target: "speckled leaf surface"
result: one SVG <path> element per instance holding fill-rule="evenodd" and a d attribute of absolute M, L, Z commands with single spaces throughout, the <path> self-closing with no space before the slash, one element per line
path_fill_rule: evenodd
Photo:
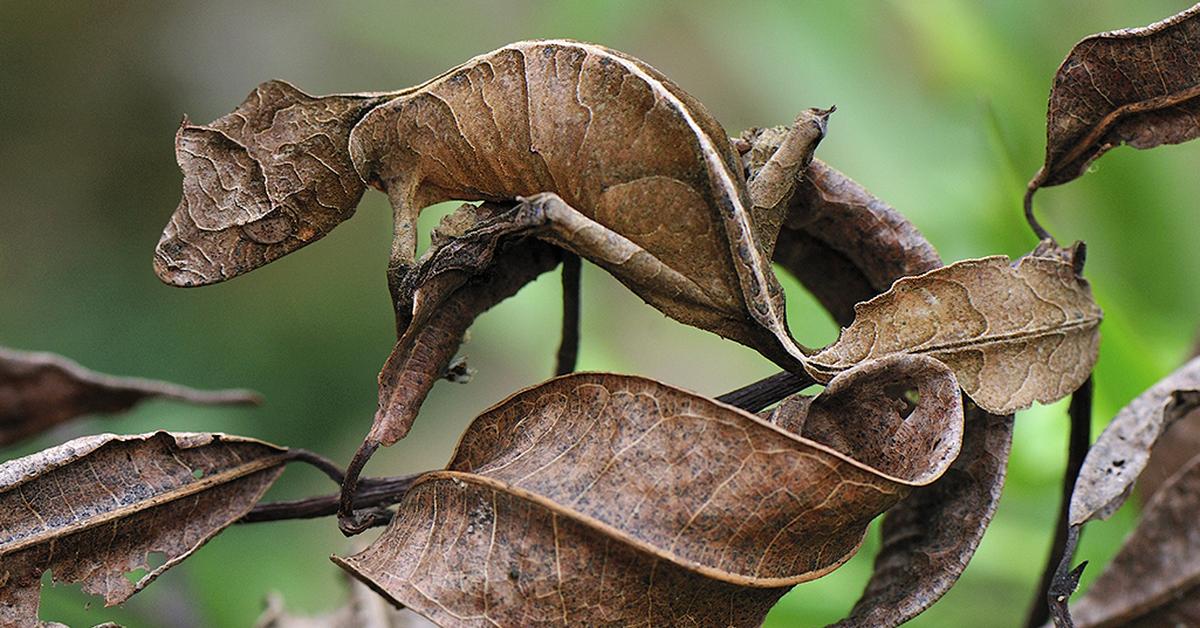
<path fill-rule="evenodd" d="M 250 510 L 282 471 L 288 450 L 256 440 L 219 434 L 157 432 L 138 436 L 92 435 L 0 465 L 0 625 L 30 625 L 36 622 L 41 576 L 49 569 L 58 583 L 83 583 L 83 591 L 104 597 L 106 605 L 120 604 Z M 161 553 L 166 562 L 154 568 L 148 563 L 150 552 Z M 148 571 L 135 581 L 126 575 L 139 569 Z"/>
<path fill-rule="evenodd" d="M 932 483 L 955 459 L 961 439 L 961 404 L 952 375 L 937 361 L 919 356 L 897 356 L 846 372 L 808 407 L 802 434 L 791 433 L 749 414 L 649 379 L 608 374 L 579 374 L 558 378 L 515 395 L 482 414 L 466 432 L 447 471 L 426 475 L 405 498 L 389 530 L 365 552 L 337 561 L 390 597 L 439 622 L 466 626 L 490 617 L 504 624 L 544 621 L 631 621 L 639 617 L 671 617 L 680 598 L 698 606 L 687 616 L 702 623 L 721 622 L 714 608 L 736 609 L 737 625 L 755 624 L 788 586 L 820 576 L 848 559 L 860 544 L 867 523 L 917 486 Z M 921 402 L 913 409 L 903 401 L 905 389 L 916 389 Z"/>

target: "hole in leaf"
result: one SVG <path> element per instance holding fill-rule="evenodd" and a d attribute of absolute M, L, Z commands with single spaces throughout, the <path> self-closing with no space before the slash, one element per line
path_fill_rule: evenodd
<path fill-rule="evenodd" d="M 196 468 L 192 470 L 192 475 L 195 479 L 199 479 L 203 478 L 205 474 L 203 469 Z"/>
<path fill-rule="evenodd" d="M 161 551 L 152 551 L 147 554 L 146 563 L 151 570 L 159 568 L 167 562 L 167 555 Z"/>
<path fill-rule="evenodd" d="M 914 412 L 919 403 L 919 391 L 914 387 L 900 383 L 894 383 L 884 387 L 884 393 L 889 397 L 896 401 L 896 410 L 901 418 L 906 419 Z"/>
<path fill-rule="evenodd" d="M 463 205 L 465 201 L 453 200 L 432 205 L 422 209 L 417 224 L 417 233 L 418 239 L 417 254 L 418 258 L 427 251 L 431 243 L 431 236 L 433 231 L 441 222 L 444 217 L 452 213 Z M 472 205 L 478 205 L 480 202 L 471 202 Z"/>
<path fill-rule="evenodd" d="M 137 568 L 125 573 L 125 578 L 132 583 L 136 583 L 142 579 L 149 571 L 145 568 Z"/>

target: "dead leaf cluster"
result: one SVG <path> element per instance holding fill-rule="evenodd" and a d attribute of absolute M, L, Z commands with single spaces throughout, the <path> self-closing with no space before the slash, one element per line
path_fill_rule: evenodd
<path fill-rule="evenodd" d="M 1027 189 L 1026 213 L 1042 244 L 1018 261 L 995 256 L 943 264 L 937 252 L 908 219 L 815 155 L 833 109 L 808 109 L 787 126 L 751 129 L 732 139 L 702 105 L 650 65 L 602 46 L 564 40 L 521 41 L 484 54 L 419 85 L 395 92 L 312 96 L 278 80 L 262 84 L 233 112 L 207 125 L 184 123 L 175 137 L 184 193 L 155 251 L 155 272 L 174 286 L 207 285 L 243 274 L 321 238 L 351 215 L 368 186 L 386 193 L 394 211 L 394 239 L 387 273 L 398 337 L 380 373 L 378 413 L 358 452 L 345 470 L 313 454 L 219 433 L 85 437 L 0 465 L 0 624 L 34 624 L 43 573 L 119 604 L 233 522 L 333 514 L 348 535 L 386 523 L 378 540 L 334 561 L 357 579 L 349 606 L 321 618 L 294 618 L 273 601 L 260 626 L 408 625 L 410 620 L 379 607 L 376 594 L 442 625 L 620 624 L 754 626 L 791 586 L 828 574 L 856 553 L 870 521 L 883 514 L 882 546 L 863 596 L 838 626 L 899 625 L 933 605 L 961 576 L 997 509 L 1017 410 L 1069 396 L 1087 382 L 1097 358 L 1102 315 L 1083 276 L 1084 247 L 1059 247 L 1032 217 L 1032 192 L 1072 180 L 1105 151 L 1122 142 L 1143 148 L 1195 138 L 1196 7 L 1151 27 L 1096 35 L 1077 44 L 1059 71 L 1050 97 L 1046 162 Z M 457 349 L 475 318 L 558 265 L 564 264 L 564 337 L 557 377 L 514 394 L 474 418 L 446 468 L 411 478 L 359 479 L 375 449 L 404 439 L 436 381 L 464 379 Z M 754 348 L 786 373 L 716 399 L 634 375 L 571 372 L 578 342 L 578 258 L 592 261 L 666 316 Z M 1195 621 L 1195 511 L 1200 460 L 1184 457 L 1147 504 L 1142 524 L 1074 612 L 1085 625 Z M 1200 406 L 1199 358 L 1132 401 L 1091 448 L 1070 493 L 1066 547 L 1049 598 L 1056 623 L 1071 624 L 1067 601 L 1079 573 L 1069 569 L 1081 525 L 1112 513 L 1124 500 L 1171 422 Z M 36 434 L 78 415 L 125 410 L 148 396 L 216 404 L 251 401 L 240 391 L 205 393 L 165 383 L 99 376 L 59 357 L 0 351 L 0 445 Z M 773 264 L 793 274 L 845 329 L 829 347 L 809 348 L 791 337 Z M 291 459 L 314 463 L 341 485 L 341 495 L 255 506 Z M 416 257 L 416 220 L 423 207 L 446 200 L 469 201 L 439 224 L 428 251 Z M 812 397 L 799 393 L 814 382 L 825 388 Z"/>

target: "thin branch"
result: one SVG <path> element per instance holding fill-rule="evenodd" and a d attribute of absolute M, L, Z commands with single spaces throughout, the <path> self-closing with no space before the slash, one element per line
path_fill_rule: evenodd
<path fill-rule="evenodd" d="M 344 480 L 344 471 L 332 460 L 314 452 L 302 449 L 291 449 L 289 452 L 290 459 L 304 462 L 320 470 L 324 473 L 335 483 L 341 485 Z"/>
<path fill-rule="evenodd" d="M 1066 549 L 1046 596 L 1049 606 L 1049 612 L 1054 625 L 1058 628 L 1074 628 L 1073 620 L 1070 614 L 1068 602 L 1071 595 L 1077 588 L 1082 574 L 1088 563 L 1084 561 L 1073 569 L 1069 568 L 1074 552 L 1077 546 L 1081 529 L 1080 526 L 1071 526 L 1067 534 Z"/>
<path fill-rule="evenodd" d="M 757 412 L 771 405 L 816 383 L 807 373 L 780 372 L 717 397 L 717 400 L 750 412 Z"/>
<path fill-rule="evenodd" d="M 1039 222 L 1035 216 L 1033 208 L 1033 196 L 1037 189 L 1032 181 L 1025 194 L 1023 202 L 1025 218 L 1028 224 L 1040 241 L 1050 239 L 1054 243 L 1053 237 Z"/>
<path fill-rule="evenodd" d="M 1027 627 L 1042 626 L 1050 617 L 1052 604 L 1061 604 L 1063 610 L 1055 615 L 1065 614 L 1066 600 L 1058 600 L 1062 589 L 1071 582 L 1070 573 L 1063 574 L 1069 568 L 1080 531 L 1069 526 L 1069 509 L 1073 489 L 1090 445 L 1092 406 L 1094 387 L 1090 376 L 1073 394 L 1069 408 L 1070 429 L 1067 466 L 1064 472 L 1055 537 L 1026 622 Z M 1071 586 L 1071 592 L 1078 581 L 1077 574 Z"/>
<path fill-rule="evenodd" d="M 347 536 L 353 536 L 362 532 L 371 527 L 376 517 L 364 517 L 355 512 L 356 494 L 358 490 L 359 478 L 363 468 L 378 448 L 380 443 L 368 436 L 356 451 L 346 471 L 345 478 L 342 485 L 337 512 L 339 529 Z"/>
<path fill-rule="evenodd" d="M 564 375 L 574 372 L 577 360 L 580 337 L 580 285 L 581 265 L 580 258 L 576 254 L 564 251 L 562 266 L 563 314 L 561 340 L 556 359 L 555 375 Z"/>
<path fill-rule="evenodd" d="M 295 519 L 305 519 L 337 515 L 340 497 L 340 493 L 299 500 L 260 504 L 240 519 L 237 523 L 251 523 Z M 359 489 L 355 497 L 353 507 L 357 510 L 390 505 L 400 501 L 418 475 L 363 479 L 359 484 Z"/>

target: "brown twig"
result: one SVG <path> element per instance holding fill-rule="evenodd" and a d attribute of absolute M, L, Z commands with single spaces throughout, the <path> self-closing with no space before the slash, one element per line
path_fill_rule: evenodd
<path fill-rule="evenodd" d="M 374 517 L 361 517 L 355 511 L 356 497 L 361 471 L 379 446 L 379 442 L 367 437 L 361 444 L 355 453 L 347 469 L 342 485 L 337 513 L 339 529 L 347 536 L 353 536 L 362 532 L 371 527 Z"/>
<path fill-rule="evenodd" d="M 334 461 L 314 452 L 302 449 L 289 449 L 289 459 L 304 462 L 318 469 L 327 475 L 334 482 L 339 485 L 343 482 L 345 473 Z"/>
<path fill-rule="evenodd" d="M 331 494 L 307 499 L 261 504 L 256 506 L 237 523 L 251 523 L 295 519 L 305 519 L 337 515 L 341 494 Z M 358 510 L 390 505 L 399 502 L 418 475 L 396 477 L 370 478 L 361 480 L 353 505 L 354 509 Z M 372 520 L 377 521 L 381 518 L 377 517 Z"/>
<path fill-rule="evenodd" d="M 1040 241 L 1050 239 L 1054 243 L 1053 236 L 1044 228 L 1036 218 L 1033 208 L 1033 196 L 1038 188 L 1036 185 L 1039 179 L 1035 178 L 1028 186 L 1023 200 L 1024 214 L 1028 224 Z"/>
<path fill-rule="evenodd" d="M 561 340 L 556 359 L 555 375 L 564 375 L 575 371 L 580 339 L 580 287 L 581 263 L 578 255 L 564 251 L 562 265 L 563 314 Z"/>
<path fill-rule="evenodd" d="M 1074 552 L 1077 546 L 1081 529 L 1080 526 L 1071 526 L 1067 533 L 1066 546 L 1062 560 L 1059 564 L 1046 596 L 1049 606 L 1049 613 L 1054 625 L 1059 628 L 1074 628 L 1074 623 L 1069 611 L 1068 601 L 1071 594 L 1076 590 L 1083 571 L 1089 562 L 1084 561 L 1073 569 L 1069 568 Z"/>
<path fill-rule="evenodd" d="M 816 383 L 807 373 L 780 372 L 719 396 L 717 400 L 750 412 L 757 412 L 771 405 Z"/>
<path fill-rule="evenodd" d="M 1041 626 L 1050 618 L 1052 606 L 1062 607 L 1055 613 L 1057 622 L 1063 620 L 1070 621 L 1066 608 L 1066 599 L 1078 584 L 1078 575 L 1068 572 L 1080 531 L 1069 526 L 1069 513 L 1071 498 L 1076 481 L 1090 445 L 1092 406 L 1094 387 L 1090 376 L 1073 394 L 1069 407 L 1070 429 L 1067 464 L 1064 474 L 1055 537 L 1026 622 L 1028 627 Z"/>

